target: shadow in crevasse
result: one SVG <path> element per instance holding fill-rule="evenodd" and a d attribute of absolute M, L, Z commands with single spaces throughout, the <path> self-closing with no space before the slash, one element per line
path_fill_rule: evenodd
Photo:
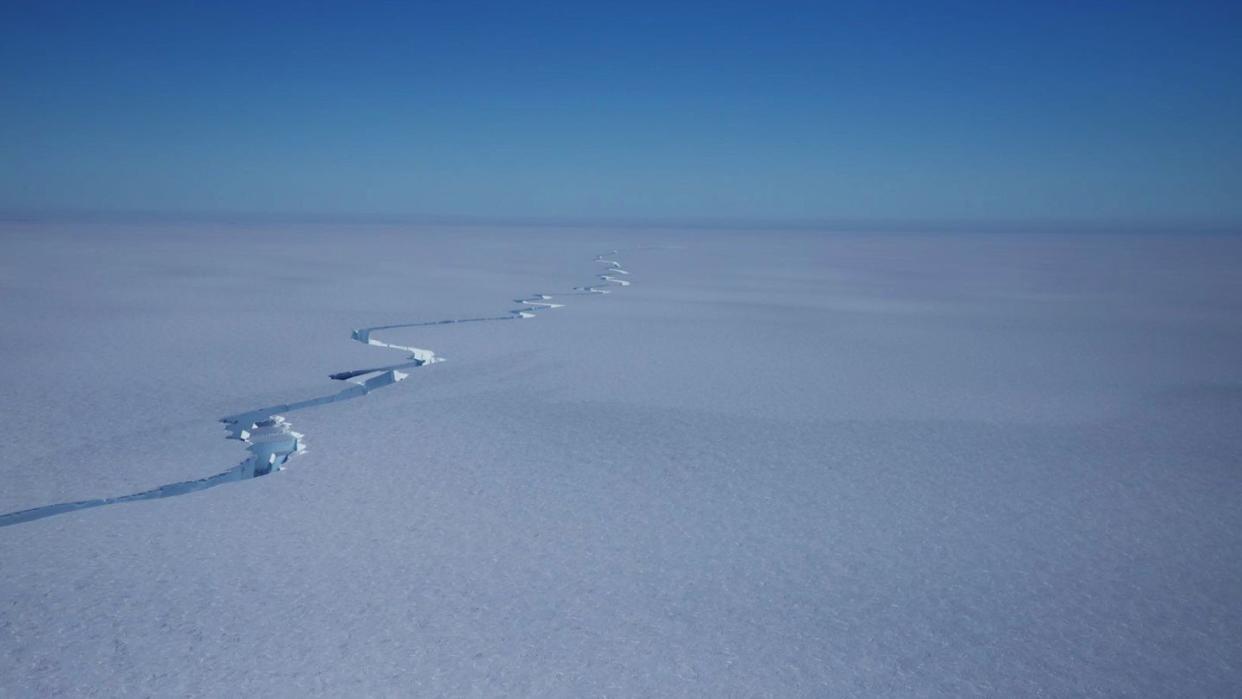
<path fill-rule="evenodd" d="M 362 397 L 374 390 L 393 385 L 408 376 L 392 367 L 364 371 L 381 373 L 338 392 L 298 402 L 270 406 L 222 418 L 230 438 L 245 442 L 252 455 L 236 466 L 224 472 L 200 479 L 178 482 L 127 495 L 54 504 L 0 515 L 0 527 L 13 525 L 80 510 L 110 505 L 177 496 L 208 489 L 223 484 L 267 475 L 281 467 L 288 459 L 304 450 L 303 435 L 293 431 L 282 415 L 312 407 Z M 420 366 L 423 362 L 415 361 L 397 366 L 403 368 Z M 354 376 L 358 372 L 342 372 Z"/>
<path fill-rule="evenodd" d="M 54 504 L 0 515 L 0 527 L 32 521 L 56 515 L 102 506 L 177 496 L 211 488 L 222 484 L 266 475 L 277 469 L 293 455 L 302 450 L 301 434 L 292 431 L 282 417 L 276 416 L 251 423 L 239 432 L 239 438 L 247 442 L 251 456 L 228 471 L 204 478 L 168 484 L 149 490 L 122 496 Z"/>

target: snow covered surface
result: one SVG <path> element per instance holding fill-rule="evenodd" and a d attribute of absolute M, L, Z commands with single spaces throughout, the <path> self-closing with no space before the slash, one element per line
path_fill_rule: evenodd
<path fill-rule="evenodd" d="M 328 375 L 407 361 L 392 347 L 429 348 L 442 363 L 408 367 L 399 385 L 285 415 L 306 448 L 277 473 L 174 497 L 102 506 L 0 527 L 0 695 L 535 695 L 858 696 L 1069 695 L 1230 696 L 1242 691 L 1242 240 L 1224 237 L 831 234 L 804 232 L 418 228 L 350 226 L 133 226 L 5 224 L 0 236 L 0 348 L 6 369 L 0 400 L 0 514 L 71 501 L 119 497 L 227 471 L 248 455 L 219 418 L 345 389 Z M 350 341 L 358 329 L 510 314 L 517 309 L 534 319 L 390 328 Z M 595 255 L 615 248 L 620 269 Z"/>

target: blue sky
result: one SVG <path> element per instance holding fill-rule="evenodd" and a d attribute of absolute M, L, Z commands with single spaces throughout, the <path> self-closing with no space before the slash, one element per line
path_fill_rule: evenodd
<path fill-rule="evenodd" d="M 592 3 L 73 3 L 9 1 L 0 13 L 0 210 L 11 212 L 104 211 L 294 215 L 749 221 L 1017 221 L 1180 222 L 1237 224 L 1242 211 L 1242 2 Z"/>

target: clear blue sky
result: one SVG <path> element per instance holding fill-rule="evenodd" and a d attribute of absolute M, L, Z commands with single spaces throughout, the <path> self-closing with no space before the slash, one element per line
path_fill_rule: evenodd
<path fill-rule="evenodd" d="M 0 212 L 93 211 L 568 218 L 920 221 L 955 220 L 1242 221 L 1242 2 L 1075 2 L 555 3 L 81 3 L 7 1 L 0 13 Z"/>

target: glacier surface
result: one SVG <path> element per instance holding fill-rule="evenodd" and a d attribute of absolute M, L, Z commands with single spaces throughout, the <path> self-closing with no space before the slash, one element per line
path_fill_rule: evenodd
<path fill-rule="evenodd" d="M 1205 236 L 838 234 L 786 231 L 357 226 L 6 224 L 0 230 L 0 346 L 8 371 L 0 402 L 0 514 L 130 496 L 223 474 L 248 458 L 241 431 L 262 443 L 260 461 L 284 471 L 206 489 L 72 510 L 0 527 L 0 695 L 895 696 L 1230 696 L 1242 690 L 1242 495 L 1238 440 L 1242 430 L 1242 240 Z"/>

